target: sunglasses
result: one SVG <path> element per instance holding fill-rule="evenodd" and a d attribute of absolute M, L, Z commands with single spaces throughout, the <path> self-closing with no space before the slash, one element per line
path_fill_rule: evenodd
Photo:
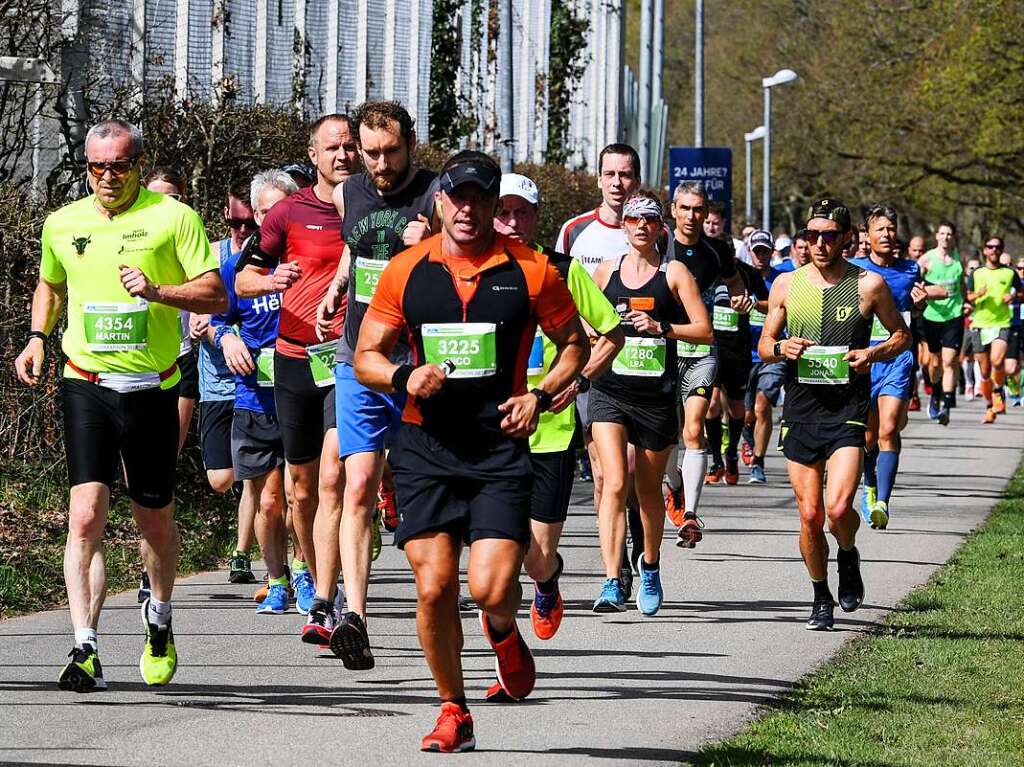
<path fill-rule="evenodd" d="M 984 247 L 992 250 L 999 251 L 1003 251 L 1003 245 L 996 243 L 986 243 Z"/>
<path fill-rule="evenodd" d="M 234 229 L 249 228 L 256 228 L 256 223 L 254 218 L 238 218 L 230 217 L 225 219 L 227 222 L 230 228 Z"/>
<path fill-rule="evenodd" d="M 645 221 L 650 224 L 658 223 L 663 219 L 659 216 L 652 215 L 650 216 L 627 216 L 622 220 L 636 226 L 640 221 Z"/>
<path fill-rule="evenodd" d="M 838 239 L 842 233 L 836 230 L 827 230 L 823 231 L 811 229 L 806 229 L 804 233 L 806 241 L 810 244 L 816 243 L 819 238 L 827 245 L 834 244 Z"/>
<path fill-rule="evenodd" d="M 122 177 L 126 175 L 135 167 L 138 157 L 136 156 L 128 159 L 109 162 L 87 162 L 87 168 L 89 173 L 95 178 L 100 179 L 108 170 L 114 177 Z"/>

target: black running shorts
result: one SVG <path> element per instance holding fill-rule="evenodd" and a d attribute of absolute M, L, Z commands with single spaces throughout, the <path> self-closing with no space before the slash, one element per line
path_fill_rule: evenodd
<path fill-rule="evenodd" d="M 282 465 L 284 461 L 284 454 L 279 425 L 276 416 L 244 409 L 235 409 L 233 415 L 231 429 L 231 456 L 236 480 L 240 481 L 260 477 Z"/>
<path fill-rule="evenodd" d="M 723 353 L 720 347 L 715 381 L 715 385 L 723 389 L 730 400 L 737 402 L 744 401 L 753 362 L 748 350 L 747 354 L 739 357 L 729 353 Z"/>
<path fill-rule="evenodd" d="M 964 334 L 964 326 L 962 318 L 954 318 L 944 322 L 923 319 L 925 338 L 929 352 L 933 354 L 940 354 L 943 348 L 955 349 L 959 352 L 963 344 Z"/>
<path fill-rule="evenodd" d="M 178 386 L 167 389 L 154 388 L 123 394 L 83 380 L 64 378 L 62 382 L 65 450 L 67 458 L 69 482 L 72 487 L 89 482 L 99 482 L 111 488 L 123 465 L 129 496 L 139 506 L 155 509 L 163 508 L 173 501 L 176 478 L 178 435 Z"/>
<path fill-rule="evenodd" d="M 530 457 L 533 473 L 533 486 L 531 498 L 530 513 L 531 519 L 544 523 L 562 523 L 566 520 L 573 487 L 575 470 L 575 448 L 570 448 L 564 451 L 547 453 L 531 453 Z"/>
<path fill-rule="evenodd" d="M 816 423 L 798 423 L 790 425 L 783 422 L 781 430 L 782 450 L 787 460 L 810 466 L 829 459 L 836 450 L 845 447 L 856 447 L 863 448 L 865 444 L 865 426 L 851 423 L 824 425 Z"/>
<path fill-rule="evenodd" d="M 1022 349 L 1022 330 L 1021 326 L 1010 326 L 1007 342 L 1007 348 L 1006 359 L 1019 359 Z"/>
<path fill-rule="evenodd" d="M 321 457 L 324 436 L 328 430 L 336 428 L 334 385 L 319 387 L 315 385 L 308 360 L 288 357 L 275 351 L 274 360 L 274 388 L 276 409 L 286 460 L 292 464 L 304 464 Z"/>
<path fill-rule="evenodd" d="M 201 450 L 204 467 L 207 471 L 228 469 L 232 468 L 231 443 L 231 429 L 234 406 L 234 399 L 199 402 L 199 429 Z"/>
<path fill-rule="evenodd" d="M 179 397 L 198 401 L 200 396 L 199 387 L 198 360 L 197 362 L 198 347 L 192 346 L 188 352 L 178 357 L 177 362 L 181 375 L 179 386 Z"/>

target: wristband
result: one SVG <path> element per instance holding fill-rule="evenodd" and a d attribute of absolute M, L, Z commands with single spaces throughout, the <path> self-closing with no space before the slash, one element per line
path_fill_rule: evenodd
<path fill-rule="evenodd" d="M 545 412 L 549 410 L 551 406 L 553 398 L 551 394 L 539 388 L 534 388 L 529 393 L 534 395 L 538 401 L 538 408 L 539 412 Z"/>
<path fill-rule="evenodd" d="M 391 383 L 393 388 L 396 392 L 407 393 L 407 385 L 412 373 L 416 369 L 410 364 L 404 364 L 396 368 L 391 378 Z"/>
<path fill-rule="evenodd" d="M 214 335 L 214 346 L 218 349 L 222 350 L 222 342 L 224 335 L 229 333 L 238 337 L 238 332 L 233 326 L 223 325 L 216 328 Z"/>
<path fill-rule="evenodd" d="M 32 330 L 27 334 L 26 343 L 30 340 L 34 338 L 39 338 L 45 343 L 48 339 L 48 335 L 42 331 L 36 330 Z"/>
<path fill-rule="evenodd" d="M 577 388 L 579 393 L 584 393 L 589 391 L 591 387 L 591 380 L 580 372 L 576 379 Z"/>
<path fill-rule="evenodd" d="M 782 345 L 782 341 L 776 341 L 773 347 L 773 356 L 778 357 L 782 357 L 783 355 L 781 349 Z"/>

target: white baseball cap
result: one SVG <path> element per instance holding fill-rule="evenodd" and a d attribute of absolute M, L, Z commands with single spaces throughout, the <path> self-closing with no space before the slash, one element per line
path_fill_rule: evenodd
<path fill-rule="evenodd" d="M 501 177 L 499 192 L 499 197 L 510 195 L 518 196 L 536 206 L 539 202 L 539 191 L 537 185 L 529 178 L 523 175 L 515 173 L 504 173 Z"/>

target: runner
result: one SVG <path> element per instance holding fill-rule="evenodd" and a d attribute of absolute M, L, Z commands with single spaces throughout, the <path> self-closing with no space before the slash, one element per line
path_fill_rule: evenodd
<path fill-rule="evenodd" d="M 395 446 L 391 452 L 401 522 L 394 539 L 410 561 L 418 587 L 417 630 L 443 704 L 435 728 L 421 743 L 422 750 L 451 752 L 474 749 L 473 723 L 466 702 L 461 664 L 462 628 L 458 613 L 459 557 L 463 542 L 470 544 L 468 575 L 471 595 L 480 608 L 483 631 L 497 655 L 498 680 L 509 697 L 522 699 L 532 691 L 536 677 L 533 658 L 516 626 L 515 617 L 521 597 L 519 577 L 525 547 L 529 544 L 530 466 L 527 439 L 539 416 L 584 367 L 589 347 L 565 283 L 545 256 L 493 232 L 493 217 L 498 205 L 500 170 L 491 157 L 465 150 L 445 162 L 436 199 L 443 221 L 443 231 L 394 258 L 382 274 L 361 328 L 354 364 L 358 381 L 380 392 L 406 391 L 409 395 Z M 557 347 L 555 363 L 539 387 L 526 392 L 526 366 L 537 323 Z M 417 366 L 390 362 L 389 356 L 401 334 L 409 334 Z"/>
<path fill-rule="evenodd" d="M 871 365 L 871 393 L 863 468 L 862 517 L 875 529 L 886 529 L 889 519 L 889 504 L 898 469 L 901 446 L 900 432 L 906 427 L 908 404 L 910 399 L 914 352 L 912 346 L 890 360 Z M 897 212 L 888 205 L 874 204 L 865 214 L 872 253 L 868 258 L 854 258 L 850 262 L 861 268 L 879 275 L 887 284 L 905 325 L 909 330 L 912 308 L 923 305 L 928 295 L 927 290 L 945 293 L 939 287 L 925 289 L 917 262 L 896 256 Z M 890 332 L 876 315 L 871 329 L 870 346 L 889 340 Z"/>
<path fill-rule="evenodd" d="M 273 348 L 276 341 L 281 302 L 279 293 L 255 299 L 240 299 L 233 289 L 240 252 L 234 252 L 221 263 L 221 276 L 228 293 L 229 305 L 226 313 L 212 316 L 210 326 L 213 346 L 222 352 L 226 365 L 234 373 L 236 385 L 230 436 L 231 457 L 236 479 L 247 483 L 258 510 L 254 520 L 255 532 L 268 572 L 268 593 L 256 609 L 257 614 L 283 614 L 288 608 L 288 577 L 286 573 L 287 538 L 284 515 L 285 490 L 282 467 L 284 456 L 273 393 Z M 299 189 L 287 172 L 272 170 L 255 175 L 249 190 L 255 225 L 261 224 L 268 209 Z"/>
<path fill-rule="evenodd" d="M 809 208 L 806 236 L 811 247 L 811 264 L 775 279 L 771 292 L 768 312 L 758 349 L 761 359 L 768 362 L 786 360 L 786 395 L 783 418 L 784 451 L 801 521 L 800 550 L 814 588 L 813 608 L 806 626 L 809 630 L 832 630 L 834 603 L 828 583 L 828 545 L 824 533 L 825 519 L 838 544 L 839 602 L 845 612 L 856 610 L 865 598 L 855 537 L 861 519 L 852 506 L 859 478 L 871 389 L 870 364 L 893 358 L 910 346 L 910 336 L 881 277 L 841 259 L 841 251 L 851 235 L 850 213 L 837 199 L 821 199 Z M 868 349 L 872 316 L 878 316 L 891 334 L 888 340 Z"/>
<path fill-rule="evenodd" d="M 589 401 L 593 437 L 606 477 L 598 513 L 600 539 L 606 579 L 592 609 L 596 612 L 623 612 L 628 598 L 619 576 L 626 529 L 625 508 L 629 482 L 627 444 L 635 445 L 635 484 L 643 525 L 643 552 L 638 564 L 642 584 L 637 593 L 637 607 L 647 617 L 657 613 L 663 601 L 663 590 L 660 578 L 660 547 L 664 532 L 665 509 L 660 489 L 668 459 L 678 439 L 676 388 L 678 371 L 676 341 L 692 344 L 710 344 L 712 337 L 709 318 L 693 275 L 678 261 L 662 259 L 656 244 L 664 225 L 661 203 L 652 194 L 641 192 L 627 200 L 623 213 L 629 244 L 628 253 L 618 262 L 607 261 L 595 270 L 594 280 L 617 310 L 627 340 L 608 373 L 595 380 Z"/>
<path fill-rule="evenodd" d="M 582 318 L 595 334 L 589 361 L 580 374 L 553 402 L 551 410 L 540 415 L 537 429 L 530 438 L 530 454 L 533 479 L 530 512 L 531 542 L 524 559 L 524 568 L 534 582 L 534 599 L 531 608 L 531 619 L 535 635 L 543 641 L 552 638 L 558 630 L 565 609 L 557 581 L 563 570 L 563 561 L 557 550 L 571 497 L 576 447 L 578 441 L 575 401 L 580 394 L 590 390 L 592 380 L 606 371 L 625 342 L 617 312 L 579 262 L 563 254 L 556 254 L 550 259 L 565 281 Z M 495 232 L 525 244 L 533 242 L 539 220 L 539 194 L 535 182 L 524 176 L 512 173 L 502 175 L 500 187 L 500 206 L 494 220 Z M 538 386 L 550 369 L 556 350 L 554 345 L 539 329 L 534 339 L 528 366 L 528 387 Z M 489 698 L 502 692 L 499 684 L 489 690 Z"/>
<path fill-rule="evenodd" d="M 199 312 L 223 311 L 226 299 L 213 254 L 197 213 L 172 198 L 146 190 L 141 184 L 144 145 L 139 128 L 119 120 L 106 120 L 89 129 L 84 143 L 91 194 L 48 215 L 42 230 L 40 277 L 32 300 L 30 337 L 14 364 L 20 381 L 32 387 L 40 382 L 45 358 L 45 343 L 67 305 L 68 322 L 61 345 L 67 360 L 63 373 L 64 438 L 70 485 L 69 519 L 63 569 L 76 642 L 57 682 L 61 689 L 83 692 L 107 689 L 98 655 L 97 627 L 107 587 L 102 542 L 114 479 L 123 469 L 133 514 L 143 537 L 142 552 L 153 592 L 140 609 L 147 640 L 138 666 L 146 685 L 170 683 L 178 663 L 172 624 L 171 600 L 180 544 L 174 514 L 180 373 L 175 362 L 180 346 L 180 310 Z"/>
<path fill-rule="evenodd" d="M 1005 363 L 1006 375 L 1006 387 L 1009 393 L 1013 406 L 1019 408 L 1022 404 L 1022 392 L 1020 376 L 1021 368 L 1021 356 L 1024 351 L 1024 303 L 1019 299 L 1014 301 L 1011 307 L 1011 324 Z M 1024 280 L 1024 259 L 1018 259 L 1014 267 L 1019 279 Z"/>
<path fill-rule="evenodd" d="M 999 263 L 1004 249 L 1003 239 L 997 235 L 988 238 L 984 246 L 985 263 L 970 275 L 967 282 L 967 299 L 973 303 L 972 328 L 973 345 L 981 376 L 978 386 L 988 406 L 982 422 L 993 423 L 998 415 L 1005 412 L 1004 385 L 1006 377 L 1005 365 L 1011 320 L 1011 304 L 1024 298 L 1024 286 L 1014 270 Z"/>
<path fill-rule="evenodd" d="M 679 527 L 676 546 L 692 548 L 702 539 L 702 524 L 697 515 L 701 493 L 708 467 L 704 428 L 717 370 L 717 343 L 704 344 L 679 341 L 677 345 L 681 433 L 683 448 L 681 458 L 671 460 L 667 476 L 666 511 L 673 524 Z M 714 317 L 714 306 L 730 307 L 730 293 L 742 297 L 745 288 L 729 243 L 704 236 L 703 224 L 709 200 L 704 185 L 698 181 L 686 181 L 676 187 L 671 210 L 675 225 L 674 235 L 668 242 L 668 256 L 684 263 L 695 278 L 708 316 Z"/>
<path fill-rule="evenodd" d="M 951 222 L 941 221 L 936 229 L 936 247 L 923 255 L 919 262 L 923 278 L 929 285 L 939 289 L 945 294 L 929 299 L 923 315 L 924 332 L 929 354 L 928 371 L 932 392 L 929 407 L 929 418 L 947 426 L 950 419 L 950 410 L 955 400 L 960 354 L 964 336 L 964 297 L 966 293 L 966 279 L 959 252 L 955 248 L 956 228 Z"/>
<path fill-rule="evenodd" d="M 282 306 L 274 359 L 275 402 L 291 487 L 292 522 L 306 561 L 292 559 L 291 571 L 298 612 L 308 614 L 315 597 L 314 521 L 319 513 L 336 520 L 340 512 L 343 480 L 336 425 L 333 369 L 336 343 L 341 327 L 341 315 L 336 316 L 326 340 L 319 339 L 316 311 L 335 273 L 342 253 L 341 222 L 331 197 L 336 186 L 359 170 L 359 157 L 348 116 L 333 114 L 322 117 L 311 126 L 308 152 L 317 172 L 317 183 L 286 198 L 269 211 L 261 228 L 259 244 L 236 277 L 235 289 L 239 298 L 256 298 L 282 293 Z M 326 545 L 337 544 L 337 527 L 325 531 Z"/>
<path fill-rule="evenodd" d="M 335 389 L 338 436 L 346 481 L 343 507 L 338 515 L 326 514 L 317 518 L 317 595 L 303 639 L 317 644 L 325 638 L 349 670 L 373 669 L 374 662 L 366 626 L 366 599 L 372 551 L 380 552 L 380 522 L 375 515 L 385 456 L 400 422 L 404 395 L 375 392 L 356 381 L 352 363 L 360 326 L 382 271 L 393 256 L 429 235 L 434 214 L 435 175 L 412 164 L 416 140 L 412 116 L 395 101 L 369 101 L 356 108 L 351 123 L 366 171 L 352 176 L 335 188 L 334 199 L 342 224 L 345 249 L 336 274 L 318 312 L 318 334 L 339 310 L 347 291 L 347 307 L 343 334 L 338 343 Z M 339 616 L 335 626 L 332 601 L 338 572 L 339 538 L 348 611 Z M 392 351 L 391 362 L 404 365 L 413 359 L 407 341 L 400 339 Z"/>

